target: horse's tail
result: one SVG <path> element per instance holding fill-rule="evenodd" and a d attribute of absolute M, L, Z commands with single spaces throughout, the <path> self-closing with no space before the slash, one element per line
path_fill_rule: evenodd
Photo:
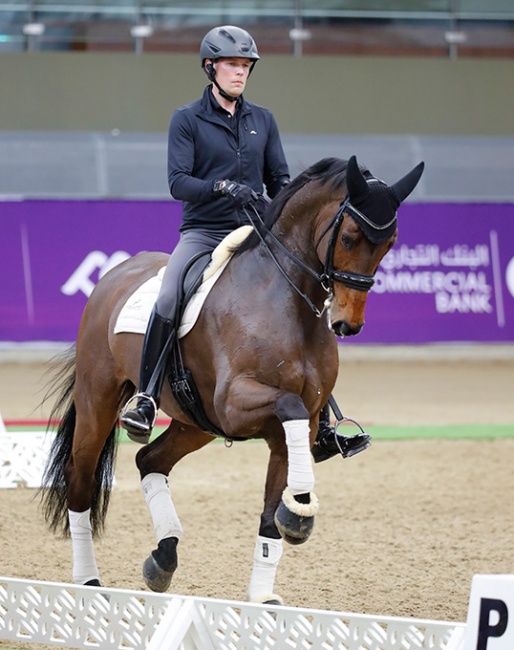
<path fill-rule="evenodd" d="M 41 509 L 45 520 L 53 533 L 61 531 L 64 537 L 69 536 L 69 527 L 67 493 L 65 478 L 65 468 L 71 454 L 76 422 L 76 412 L 73 394 L 76 376 L 76 361 L 75 348 L 73 347 L 65 353 L 59 368 L 51 381 L 43 402 L 53 396 L 58 396 L 51 411 L 47 427 L 47 433 L 54 422 L 58 422 L 57 430 L 46 463 L 41 488 L 39 492 Z M 113 481 L 116 446 L 117 425 L 115 425 L 106 441 L 100 456 L 95 473 L 95 485 L 92 497 L 90 520 L 94 536 L 99 536 L 103 531 Z"/>

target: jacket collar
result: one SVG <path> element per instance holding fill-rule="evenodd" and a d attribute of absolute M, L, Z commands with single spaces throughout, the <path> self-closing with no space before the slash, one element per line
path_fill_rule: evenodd
<path fill-rule="evenodd" d="M 212 93 L 212 86 L 210 83 L 204 90 L 201 105 L 204 113 L 212 117 L 216 115 L 216 111 L 215 107 L 218 102 Z M 251 112 L 251 106 L 245 99 L 242 94 L 237 101 L 238 106 L 236 110 L 240 111 L 240 115 L 244 115 Z"/>

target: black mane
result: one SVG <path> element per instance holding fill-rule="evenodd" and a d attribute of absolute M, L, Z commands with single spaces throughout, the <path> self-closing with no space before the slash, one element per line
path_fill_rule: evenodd
<path fill-rule="evenodd" d="M 320 181 L 324 183 L 330 182 L 334 188 L 342 186 L 346 176 L 347 160 L 331 157 L 322 159 L 302 172 L 283 188 L 267 208 L 262 218 L 267 229 L 271 229 L 281 214 L 286 203 L 292 196 L 309 182 L 314 181 Z M 254 231 L 250 235 L 237 250 L 235 254 L 237 255 L 247 250 L 255 248 L 261 240 L 258 234 Z"/>

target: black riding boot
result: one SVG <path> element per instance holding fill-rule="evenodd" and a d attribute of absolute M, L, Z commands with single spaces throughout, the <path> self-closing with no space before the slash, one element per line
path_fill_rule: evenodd
<path fill-rule="evenodd" d="M 315 464 L 328 459 L 338 454 L 342 454 L 343 458 L 350 457 L 368 448 L 371 443 L 371 437 L 367 434 L 363 432 L 352 436 L 345 436 L 337 432 L 334 427 L 330 424 L 330 413 L 329 406 L 327 403 L 320 412 L 318 432 L 311 451 Z"/>
<path fill-rule="evenodd" d="M 153 386 L 149 385 L 163 349 L 174 332 L 172 321 L 164 318 L 157 313 L 155 307 L 152 311 L 145 335 L 143 346 L 138 393 L 132 399 L 137 398 L 136 406 L 122 412 L 120 419 L 121 426 L 126 429 L 129 438 L 142 444 L 146 444 L 149 440 L 159 406 L 162 387 L 165 375 L 166 363 L 162 364 L 158 375 L 153 382 Z"/>

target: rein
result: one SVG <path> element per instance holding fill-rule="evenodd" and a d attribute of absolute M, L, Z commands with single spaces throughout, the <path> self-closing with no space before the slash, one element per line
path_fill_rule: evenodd
<path fill-rule="evenodd" d="M 349 271 L 338 271 L 334 266 L 334 258 L 337 239 L 343 220 L 345 211 L 351 212 L 353 207 L 347 197 L 341 204 L 338 210 L 325 229 L 315 245 L 316 249 L 327 233 L 332 229 L 322 272 L 318 273 L 289 251 L 275 235 L 267 228 L 255 206 L 251 206 L 257 220 L 252 217 L 245 207 L 244 211 L 252 226 L 258 235 L 267 252 L 279 270 L 290 285 L 302 298 L 308 305 L 317 317 L 321 318 L 332 303 L 334 282 L 338 282 L 352 289 L 369 292 L 375 281 L 372 276 L 356 273 Z M 266 240 L 268 235 L 284 254 L 305 272 L 318 281 L 328 295 L 322 310 L 319 310 L 309 297 L 299 289 L 287 274 L 274 254 Z M 264 229 L 264 234 L 260 231 Z"/>
<path fill-rule="evenodd" d="M 257 218 L 257 223 L 244 207 L 244 211 L 252 226 L 259 237 L 268 254 L 291 287 L 296 291 L 308 305 L 317 317 L 321 318 L 330 305 L 332 296 L 329 289 L 323 284 L 324 276 L 319 274 L 308 266 L 301 260 L 292 254 L 275 236 L 267 227 L 264 223 L 261 216 L 253 204 L 252 209 Z M 300 290 L 287 274 L 274 254 L 265 239 L 266 235 L 270 236 L 277 246 L 295 263 L 299 266 L 312 277 L 318 281 L 326 292 L 331 295 L 325 300 L 323 310 L 320 311 L 308 296 Z M 264 236 L 261 231 L 261 226 L 265 233 Z"/>

